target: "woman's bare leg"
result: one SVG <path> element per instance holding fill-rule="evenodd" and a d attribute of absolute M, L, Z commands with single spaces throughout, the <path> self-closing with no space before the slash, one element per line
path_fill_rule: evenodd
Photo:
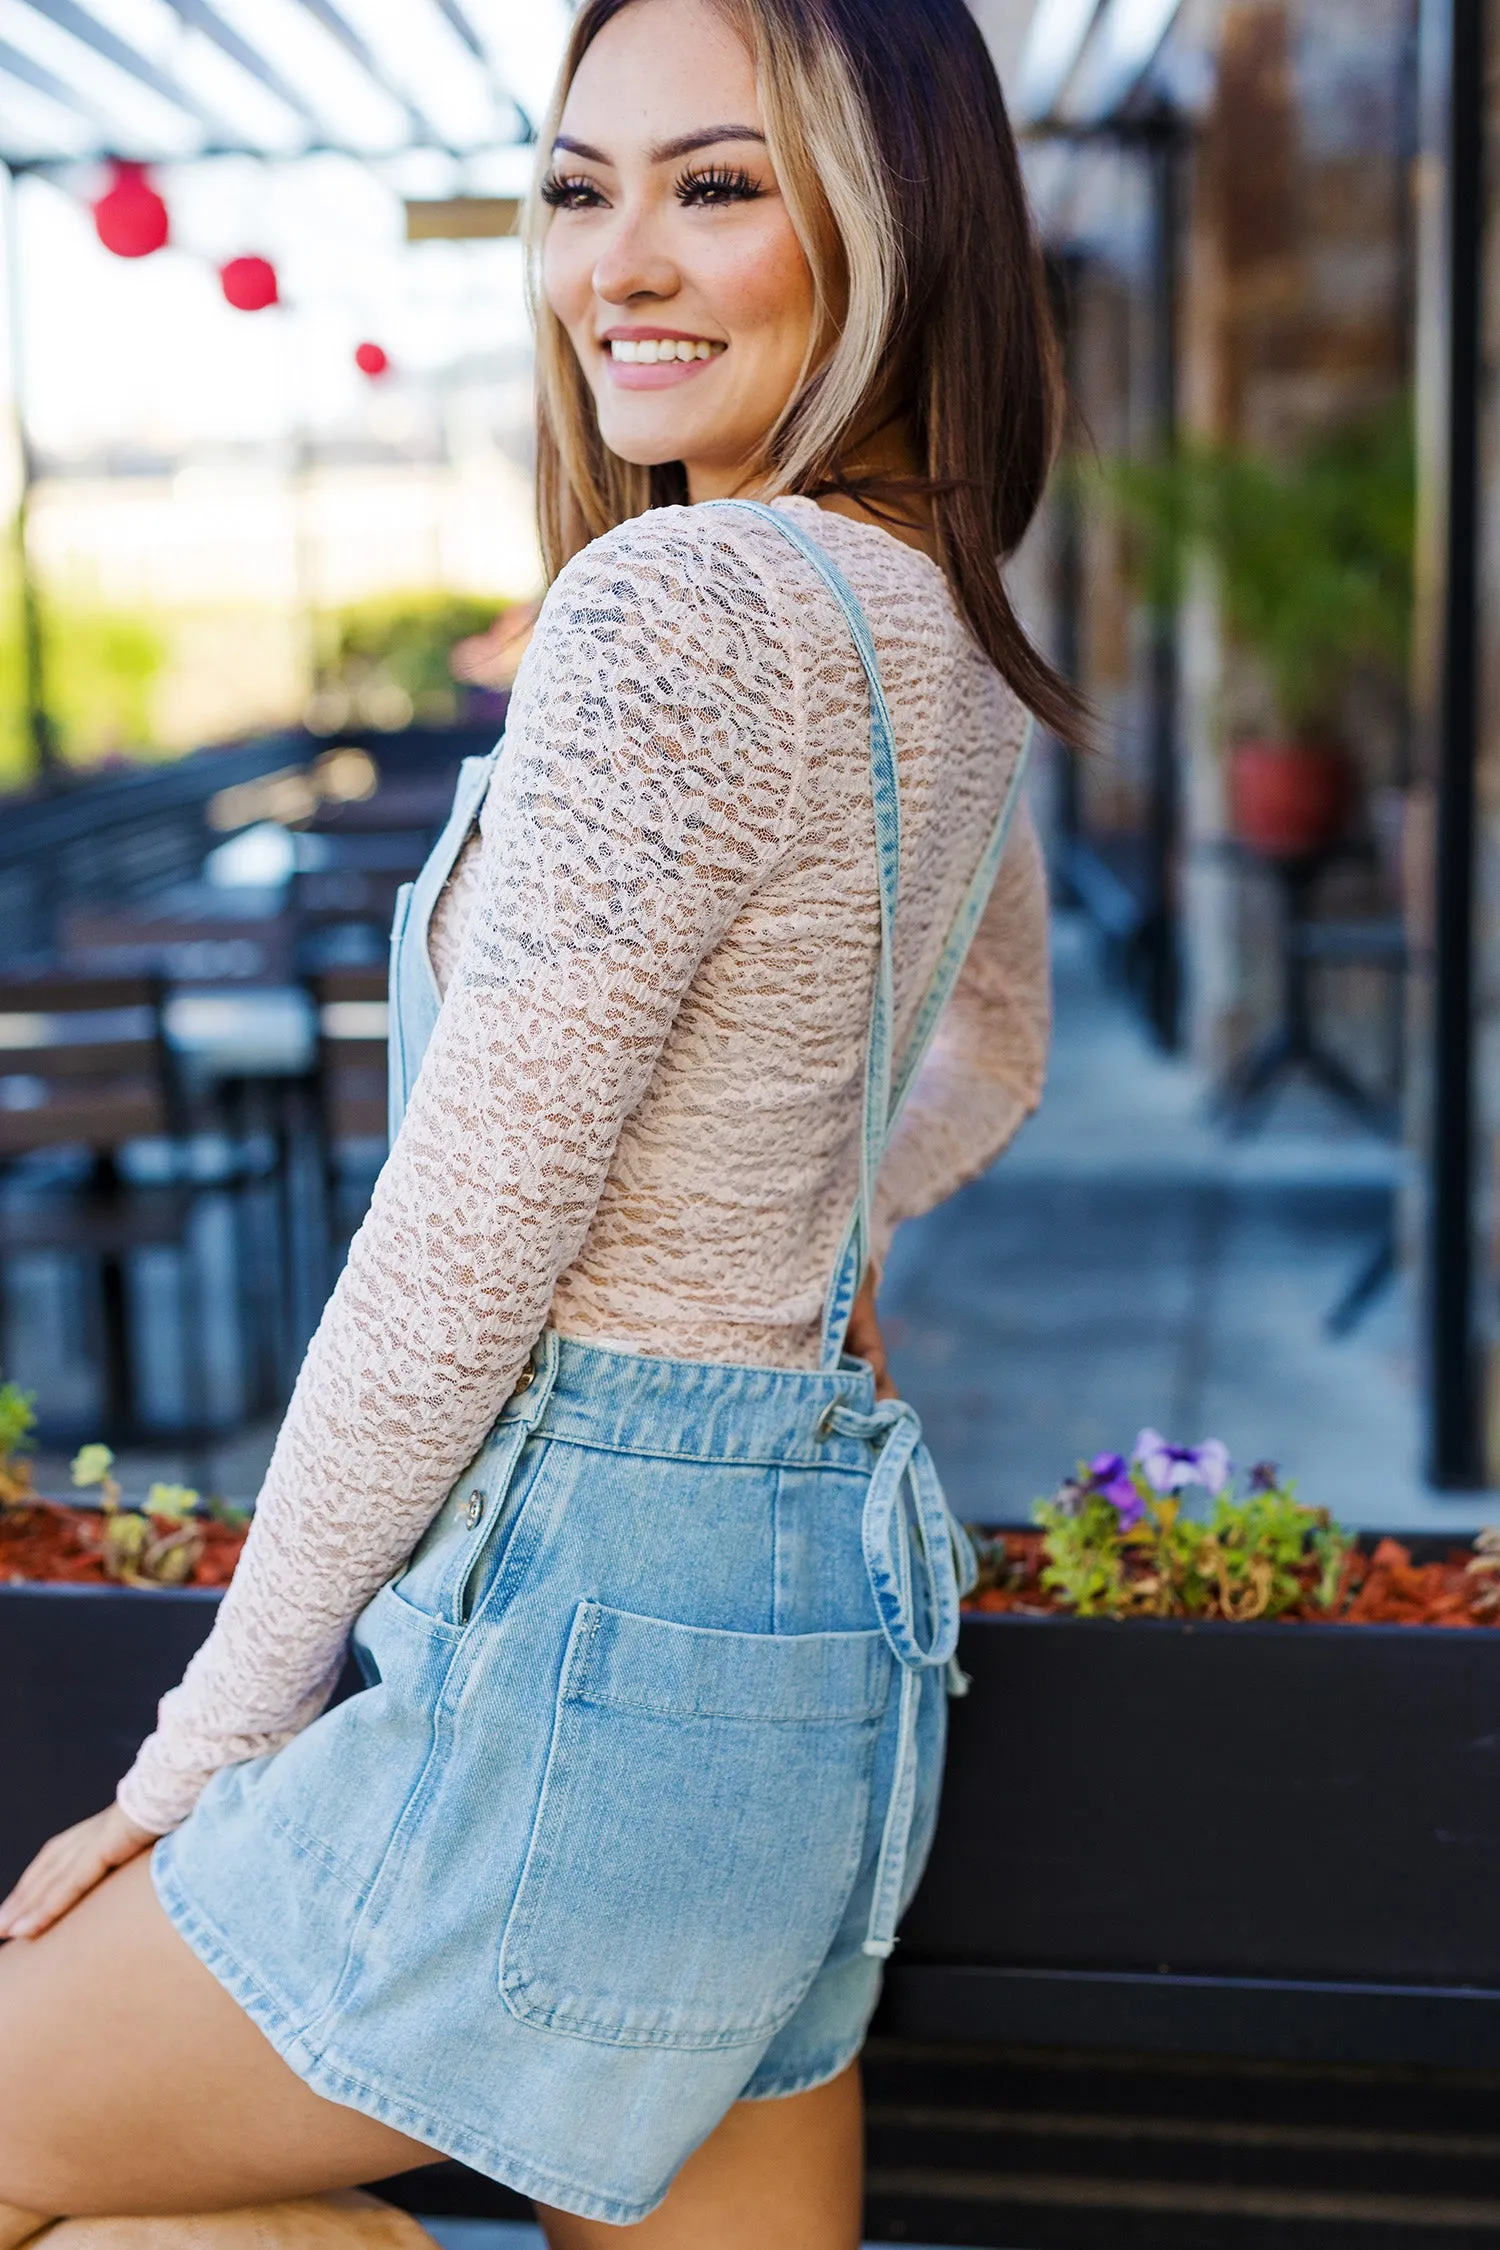
<path fill-rule="evenodd" d="M 174 1930 L 154 1894 L 145 1857 L 119 1869 L 41 1938 L 0 1946 L 0 2203 L 60 2216 L 201 2211 L 267 2202 L 363 2183 L 432 2161 L 435 2152 L 368 2117 L 318 2096 L 299 2079 Z M 636 2228 L 622 2229 L 551 2212 L 540 2214 L 553 2250 L 814 2250 L 858 2250 L 863 2123 L 856 2068 L 830 2084 L 785 2100 L 738 2104 L 684 2167 L 661 2209 Z"/>
<path fill-rule="evenodd" d="M 545 2209 L 538 2212 L 551 2250 L 859 2250 L 862 2196 L 862 2106 L 858 2067 L 853 2065 L 830 2084 L 786 2099 L 738 2104 L 683 2167 L 661 2207 L 637 2227 L 620 2228 Z"/>
<path fill-rule="evenodd" d="M 200 2211 L 266 2202 L 360 2184 L 432 2161 L 435 2152 L 392 2129 L 309 2090 L 177 1934 L 155 1896 L 144 1856 L 111 1876 L 43 1936 L 0 1946 L 0 2203 L 65 2216 Z"/>

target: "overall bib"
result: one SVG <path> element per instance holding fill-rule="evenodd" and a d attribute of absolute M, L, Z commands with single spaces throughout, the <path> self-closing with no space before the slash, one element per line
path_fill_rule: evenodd
<path fill-rule="evenodd" d="M 785 2096 L 835 2077 L 859 2050 L 900 1916 L 924 1864 L 935 1820 L 961 1593 L 972 1564 L 908 1405 L 876 1401 L 870 1368 L 843 1353 L 846 1321 L 868 1258 L 878 1164 L 992 886 L 1019 789 L 1020 763 L 903 1055 L 893 1057 L 892 959 L 901 815 L 893 734 L 866 617 L 835 564 L 787 515 L 754 510 L 802 551 L 839 600 L 867 675 L 881 935 L 864 1090 L 859 1194 L 827 1292 L 818 1372 L 659 1360 L 543 1333 L 513 1393 L 404 1570 L 359 1616 L 352 1641 L 367 1685 L 273 1755 L 222 1771 L 153 1861 L 158 1893 L 181 1933 L 308 2083 L 545 2203 L 622 2226 L 647 2216 L 686 2157 L 737 2099 Z M 449 827 L 398 909 L 392 956 L 391 1123 L 397 1129 L 441 1004 L 426 945 L 431 913 L 483 800 L 494 758 L 466 761 Z"/>

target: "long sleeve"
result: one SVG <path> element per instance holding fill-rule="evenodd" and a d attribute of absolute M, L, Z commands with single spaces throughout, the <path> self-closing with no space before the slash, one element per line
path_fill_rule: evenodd
<path fill-rule="evenodd" d="M 877 1266 L 883 1264 L 897 1224 L 930 1210 L 989 1166 L 1041 1101 L 1051 1024 L 1046 877 L 1034 822 L 1024 801 L 1018 811 L 988 905 L 883 1161 L 877 1188 L 873 1250 Z"/>
<path fill-rule="evenodd" d="M 405 1560 L 492 1423 L 546 1321 L 556 1282 L 585 1241 L 623 1124 L 642 1097 L 689 983 L 779 855 L 796 785 L 796 744 L 765 713 L 794 706 L 775 602 L 741 552 L 678 511 L 672 524 L 626 525 L 576 559 L 551 591 L 515 691 L 505 749 L 488 796 L 468 927 L 407 1115 L 298 1378 L 238 1570 L 213 1628 L 119 1790 L 128 1816 L 159 1833 L 183 1820 L 215 1770 L 277 1748 L 319 1713 L 337 1677 L 351 1620 Z"/>

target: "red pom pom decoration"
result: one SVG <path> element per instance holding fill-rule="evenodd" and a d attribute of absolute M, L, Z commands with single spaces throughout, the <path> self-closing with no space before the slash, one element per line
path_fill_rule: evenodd
<path fill-rule="evenodd" d="M 98 239 L 115 256 L 134 259 L 147 256 L 164 247 L 169 238 L 169 217 L 166 203 L 151 184 L 145 166 L 116 159 L 111 165 L 111 185 L 92 207 Z"/>
<path fill-rule="evenodd" d="M 274 266 L 265 258 L 255 255 L 233 258 L 220 269 L 220 281 L 224 296 L 232 307 L 243 312 L 256 312 L 279 303 L 278 279 Z"/>
<path fill-rule="evenodd" d="M 388 371 L 390 363 L 388 354 L 378 343 L 367 341 L 357 345 L 354 356 L 356 364 L 365 375 L 373 380 L 381 377 Z"/>

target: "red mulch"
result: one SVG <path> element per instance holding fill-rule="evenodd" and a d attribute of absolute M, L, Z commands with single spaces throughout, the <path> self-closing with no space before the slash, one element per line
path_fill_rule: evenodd
<path fill-rule="evenodd" d="M 1500 1574 L 1470 1572 L 1471 1550 L 1454 1549 L 1441 1561 L 1418 1564 L 1400 1541 L 1383 1537 L 1369 1555 L 1354 1549 L 1347 1558 L 1333 1610 L 1324 1610 L 1309 1602 L 1291 1614 L 1291 1621 L 1335 1623 L 1424 1625 L 1453 1628 L 1490 1627 L 1500 1624 Z M 1054 1594 L 1040 1584 L 1042 1536 L 1039 1532 L 1001 1533 L 1010 1567 L 1008 1585 L 987 1587 L 965 1603 L 965 1609 L 992 1614 L 1041 1615 L 1068 1614 Z"/>
<path fill-rule="evenodd" d="M 105 1569 L 101 1546 L 105 1518 L 99 1511 L 40 1499 L 0 1510 L 0 1584 L 34 1581 L 92 1584 L 113 1583 Z M 244 1541 L 245 1529 L 206 1518 L 192 1519 L 204 1543 L 187 1583 L 192 1586 L 219 1588 L 229 1583 Z M 165 1519 L 152 1518 L 163 1534 L 176 1527 Z"/>

